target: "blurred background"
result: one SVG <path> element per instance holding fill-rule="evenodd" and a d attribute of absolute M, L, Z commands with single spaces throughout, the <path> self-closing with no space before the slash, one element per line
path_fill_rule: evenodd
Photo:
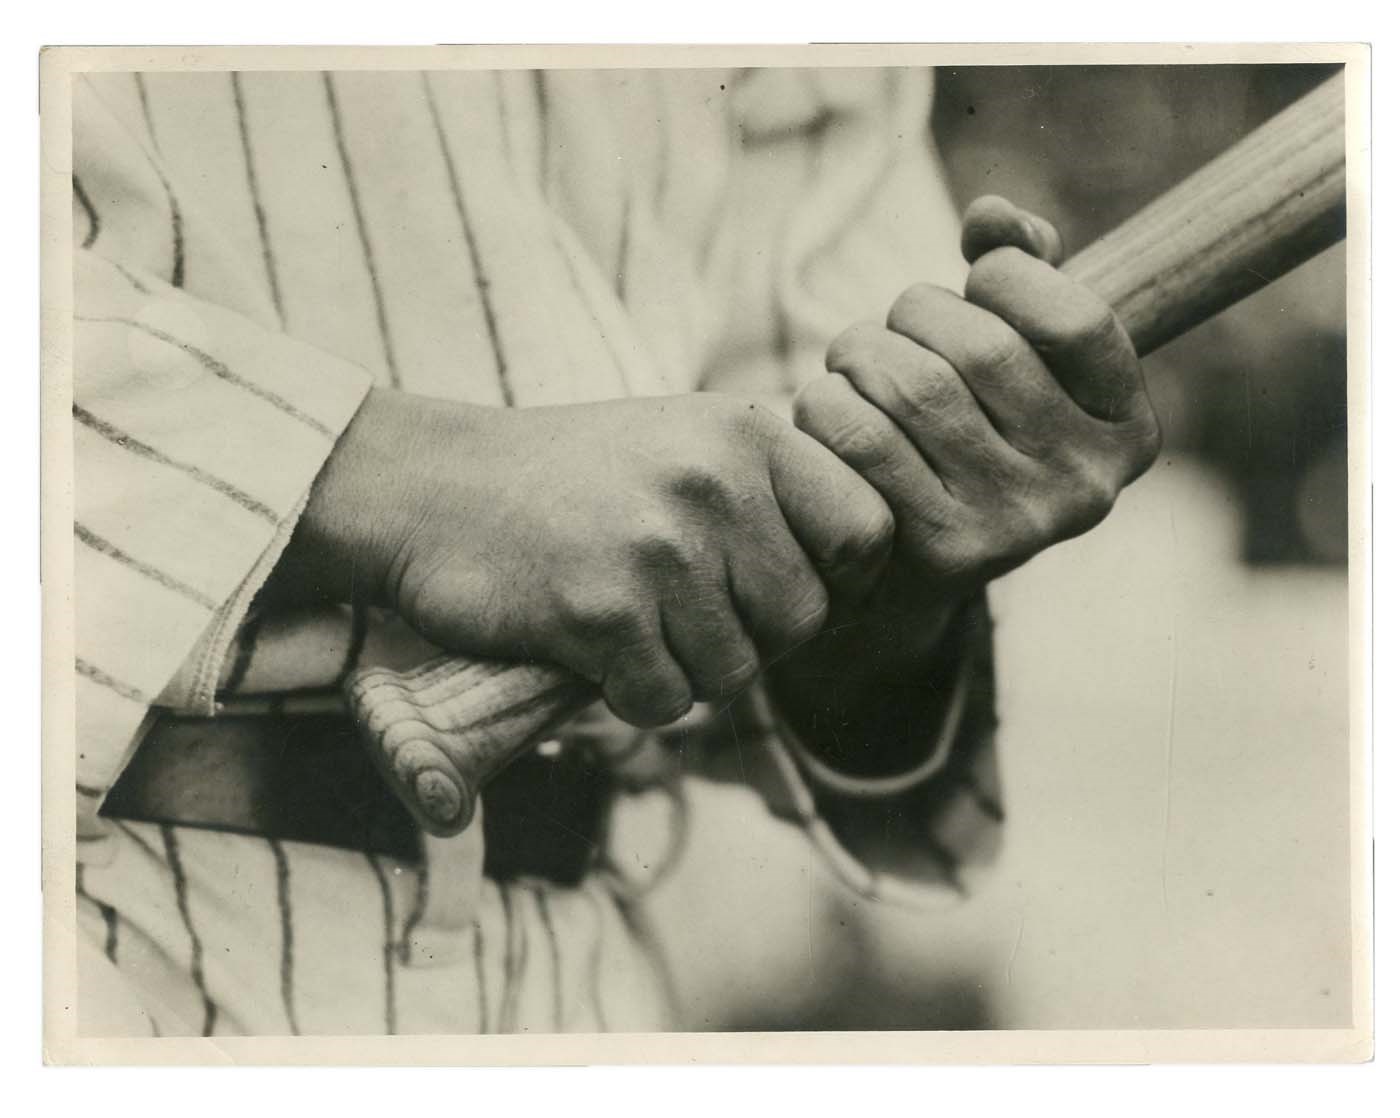
<path fill-rule="evenodd" d="M 1000 193 L 1055 220 L 1070 252 L 1090 243 L 1336 71 L 1317 65 L 1204 66 L 986 67 L 939 70 L 933 126 L 960 204 L 984 193 Z M 1242 503 L 1241 559 L 1248 563 L 1343 564 L 1346 557 L 1345 421 L 1346 407 L 1344 246 L 1338 246 L 1264 292 L 1150 358 L 1148 371 L 1154 399 L 1165 425 L 1170 450 L 1198 461 L 1228 485 Z"/>
<path fill-rule="evenodd" d="M 753 1006 L 742 1024 L 759 1029 L 1345 1027 L 1352 1015 L 1348 706 L 1345 259 L 1340 245 L 1148 359 L 1147 378 L 1167 436 L 1162 459 L 1097 530 L 1050 551 L 994 586 L 1006 843 L 998 866 L 967 900 L 933 916 L 903 913 L 812 886 L 821 874 L 797 847 L 788 855 L 801 884 L 792 934 L 775 936 L 764 965 L 789 970 L 790 1000 Z M 1331 74 L 1326 66 L 982 67 L 940 70 L 933 124 L 960 205 L 985 192 L 1000 193 L 1055 220 L 1072 254 Z M 745 857 L 741 838 L 716 857 Z M 699 1005 L 708 992 L 684 991 Z"/>
<path fill-rule="evenodd" d="M 971 903 L 935 921 L 874 912 L 862 924 L 874 965 L 851 984 L 850 1025 L 923 1028 L 1338 1027 L 1351 1021 L 1348 714 L 1345 245 L 1338 246 L 1148 359 L 1145 372 L 1167 436 L 1162 460 L 1097 531 L 1048 553 L 995 587 L 1007 842 L 1001 866 Z M 1332 74 L 1330 66 L 1234 66 L 969 68 L 940 70 L 933 125 L 960 205 L 985 192 L 1000 193 L 1055 220 L 1072 254 Z M 921 959 L 952 962 L 935 976 Z"/>

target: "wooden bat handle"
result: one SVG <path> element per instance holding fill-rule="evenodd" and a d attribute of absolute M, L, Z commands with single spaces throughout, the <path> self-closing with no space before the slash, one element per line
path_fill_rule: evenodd
<path fill-rule="evenodd" d="M 1345 231 L 1344 76 L 1340 72 L 1123 224 L 1068 261 L 1062 270 L 1103 296 L 1114 307 L 1141 355 L 1149 352 L 1268 283 L 1340 239 Z M 447 656 L 439 657 L 406 674 L 375 667 L 355 673 L 346 684 L 350 710 L 381 770 L 424 828 L 437 835 L 455 834 L 470 823 L 478 793 L 491 776 L 599 696 L 594 685 L 563 669 L 545 664 L 503 664 Z"/>

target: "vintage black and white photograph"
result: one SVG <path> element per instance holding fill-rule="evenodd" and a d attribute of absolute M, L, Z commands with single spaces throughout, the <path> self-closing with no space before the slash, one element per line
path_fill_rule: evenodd
<path fill-rule="evenodd" d="M 1368 78 L 1363 49 L 1142 52 L 715 48 L 677 60 L 660 50 L 59 49 L 45 54 L 46 593 L 70 592 L 47 611 L 46 866 L 50 966 L 71 971 L 74 992 L 48 1026 L 73 1044 L 146 1039 L 154 1062 L 189 1037 L 329 1038 L 446 1037 L 456 1063 L 520 1062 L 484 1035 L 643 1034 L 608 1060 L 641 1059 L 646 1034 L 716 1036 L 850 1038 L 818 1058 L 849 1059 L 865 1036 L 897 1034 L 907 1059 L 939 1060 L 964 1040 L 1039 1031 L 1143 1035 L 1267 1031 L 1315 1038 L 1315 1059 L 1364 1059 L 1369 1052 L 1369 890 L 1362 749 L 1365 375 L 1355 235 L 1368 218 L 1354 163 Z"/>

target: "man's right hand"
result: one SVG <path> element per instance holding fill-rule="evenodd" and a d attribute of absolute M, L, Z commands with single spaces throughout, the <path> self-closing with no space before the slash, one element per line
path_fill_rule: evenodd
<path fill-rule="evenodd" d="M 309 596 L 362 600 L 393 608 L 430 640 L 447 650 L 497 658 L 556 662 L 598 683 L 616 715 L 639 726 L 663 724 L 682 715 L 694 700 L 730 695 L 749 683 L 762 662 L 815 635 L 826 619 L 830 592 L 858 597 L 876 581 L 889 551 L 894 523 L 886 504 L 863 479 L 814 440 L 761 408 L 726 396 L 700 395 L 518 410 L 483 408 L 376 390 L 366 400 L 319 477 L 269 591 L 303 600 Z"/>

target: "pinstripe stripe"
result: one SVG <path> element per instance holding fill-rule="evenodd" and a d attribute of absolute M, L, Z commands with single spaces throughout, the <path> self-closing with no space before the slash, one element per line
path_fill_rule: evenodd
<path fill-rule="evenodd" d="M 589 967 L 589 991 L 599 1032 L 607 1032 L 608 1028 L 602 994 L 602 965 L 603 945 L 606 923 L 601 900 L 593 889 L 585 887 L 582 891 L 589 901 L 597 918 L 596 936 L 590 952 Z"/>
<path fill-rule="evenodd" d="M 174 459 L 99 418 L 75 402 L 71 411 L 79 423 L 131 453 L 179 471 L 207 486 L 254 514 L 275 525 L 281 521 L 279 515 L 270 507 L 238 488 L 195 465 Z"/>
<path fill-rule="evenodd" d="M 384 974 L 385 1013 L 384 1018 L 386 1035 L 397 1034 L 397 999 L 395 961 L 395 916 L 391 885 L 387 875 L 374 853 L 366 851 L 365 855 L 377 881 L 381 896 L 383 916 L 383 935 L 382 954 Z"/>
<path fill-rule="evenodd" d="M 701 240 L 699 252 L 699 268 L 702 273 L 708 272 L 716 245 L 720 242 L 729 210 L 729 191 L 717 193 L 712 205 L 711 213 Z M 732 94 L 721 99 L 727 142 L 725 156 L 731 167 L 742 157 L 742 131 L 740 122 L 736 116 Z M 746 79 L 742 72 L 730 80 L 736 91 Z"/>
<path fill-rule="evenodd" d="M 138 846 L 152 859 L 158 861 L 164 860 L 164 855 L 142 834 L 134 827 L 119 819 L 110 819 L 112 824 Z"/>
<path fill-rule="evenodd" d="M 170 181 L 155 158 L 149 158 L 151 164 L 164 189 L 170 210 L 172 248 L 171 285 L 183 289 L 185 280 L 185 250 L 184 221 L 182 211 Z M 143 116 L 152 146 L 158 155 L 161 150 L 160 142 L 156 131 L 147 88 L 143 74 L 138 72 L 134 75 Z"/>
<path fill-rule="evenodd" d="M 534 891 L 534 895 L 550 951 L 552 977 L 553 1015 L 554 1028 L 556 1032 L 563 1031 L 563 989 L 562 958 L 556 930 L 549 908 L 547 893 L 543 887 L 537 887 Z"/>
<path fill-rule="evenodd" d="M 781 361 L 781 376 L 788 389 L 796 389 L 791 368 L 795 345 L 789 313 L 782 302 L 781 262 L 784 254 L 780 251 L 773 255 L 774 276 L 772 284 L 775 300 L 774 310 L 776 318 L 775 348 Z M 804 145 L 805 162 L 802 185 L 809 188 L 815 180 L 820 166 L 820 153 L 818 145 L 809 142 Z M 779 238 L 779 245 L 785 245 L 796 224 L 800 209 L 795 205 L 789 212 Z"/>
<path fill-rule="evenodd" d="M 262 200 L 251 141 L 240 72 L 234 71 L 230 76 L 249 193 L 259 236 L 263 262 L 272 301 L 277 313 L 279 323 L 285 327 L 286 322 L 275 258 L 270 239 L 266 215 Z"/>
<path fill-rule="evenodd" d="M 632 209 L 630 193 L 625 193 L 623 199 L 616 267 L 616 293 L 619 301 L 625 304 L 627 296 L 627 271 L 631 246 L 630 228 Z"/>
<path fill-rule="evenodd" d="M 332 429 L 285 398 L 245 378 L 205 351 L 162 330 L 140 320 L 116 316 L 94 316 L 76 315 L 74 320 L 94 324 L 119 325 L 138 330 L 164 343 L 179 349 L 192 357 L 209 373 L 248 392 L 332 441 L 337 437 Z"/>
<path fill-rule="evenodd" d="M 503 401 L 507 407 L 515 406 L 515 395 L 510 382 L 509 368 L 491 297 L 489 280 L 485 272 L 479 245 L 466 208 L 463 190 L 448 144 L 436 98 L 428 75 L 423 73 L 422 81 L 433 126 L 447 173 L 453 204 L 458 217 L 474 275 L 480 301 L 483 320 L 491 347 Z"/>
<path fill-rule="evenodd" d="M 204 952 L 202 941 L 193 923 L 188 894 L 188 884 L 180 854 L 178 840 L 173 827 L 169 824 L 160 824 L 160 830 L 164 844 L 167 863 L 173 878 L 177 907 L 189 937 L 191 949 L 190 974 L 203 1000 L 204 1016 L 202 1036 L 212 1036 L 217 1021 L 218 1010 L 209 993 L 203 966 Z"/>
<path fill-rule="evenodd" d="M 125 698 L 144 706 L 150 706 L 151 700 L 139 689 L 117 679 L 81 657 L 75 657 L 75 669 L 79 674 Z M 101 795 L 105 793 L 99 791 L 91 794 Z"/>
<path fill-rule="evenodd" d="M 278 839 L 269 838 L 268 843 L 275 862 L 277 901 L 280 924 L 281 941 L 280 964 L 280 986 L 282 999 L 289 1027 L 293 1035 L 301 1035 L 295 1004 L 294 947 L 294 925 L 290 887 L 290 869 L 285 850 Z"/>
<path fill-rule="evenodd" d="M 657 164 L 652 194 L 652 210 L 658 217 L 663 213 L 665 202 L 670 186 L 670 141 L 673 130 L 671 126 L 671 108 L 661 70 L 648 70 L 653 82 L 658 124 Z"/>
<path fill-rule="evenodd" d="M 532 72 L 532 88 L 534 93 L 539 132 L 539 142 L 540 146 L 539 159 L 541 188 L 547 198 L 551 195 L 553 163 L 550 139 L 551 126 L 549 108 L 549 98 L 546 73 L 540 69 Z"/>
<path fill-rule="evenodd" d="M 850 212 L 834 225 L 821 243 L 811 250 L 795 269 L 798 284 L 809 296 L 811 276 L 821 258 L 833 255 L 841 249 L 864 218 L 871 212 L 882 190 L 886 187 L 904 149 L 893 132 L 897 122 L 895 110 L 898 102 L 899 82 L 897 72 L 891 70 L 884 72 L 885 115 L 891 134 L 886 136 L 888 150 L 880 171 L 872 172 L 869 182 Z"/>
<path fill-rule="evenodd" d="M 148 91 L 143 73 L 137 72 L 133 74 L 143 118 L 152 144 L 156 151 L 160 152 L 160 143 L 155 129 L 153 116 L 150 105 Z"/>
<path fill-rule="evenodd" d="M 103 258 L 105 263 L 110 265 L 121 274 L 136 291 L 142 294 L 150 294 L 151 290 L 144 282 L 131 271 L 117 261 Z"/>
<path fill-rule="evenodd" d="M 473 958 L 477 988 L 478 1032 L 484 1034 L 490 1031 L 484 952 L 484 932 L 479 918 L 473 925 Z"/>
<path fill-rule="evenodd" d="M 402 386 L 396 360 L 383 292 L 359 192 L 345 138 L 342 118 L 331 72 L 322 72 L 322 78 L 335 142 L 342 168 L 370 283 L 380 337 L 391 385 L 396 388 Z"/>
<path fill-rule="evenodd" d="M 518 170 L 515 164 L 515 156 L 511 137 L 504 72 L 495 69 L 492 74 L 496 91 L 499 124 L 502 137 L 502 154 L 506 165 L 514 171 Z"/>
<path fill-rule="evenodd" d="M 612 332 L 605 329 L 599 320 L 591 302 L 587 296 L 572 253 L 567 251 L 560 240 L 558 227 L 552 230 L 555 245 L 568 277 L 578 304 L 594 323 L 598 339 L 603 345 L 613 363 L 613 370 L 625 388 L 627 395 L 632 396 L 638 394 L 638 386 L 632 383 L 627 375 L 626 366 L 617 347 L 617 340 Z"/>
<path fill-rule="evenodd" d="M 100 228 L 100 221 L 96 210 L 75 174 L 72 178 L 72 185 L 75 196 L 83 209 L 89 221 L 89 229 L 81 244 L 82 248 L 86 249 L 91 247 L 98 237 Z"/>
<path fill-rule="evenodd" d="M 84 883 L 84 867 L 81 863 L 76 866 L 76 891 L 78 896 L 95 905 L 103 919 L 105 927 L 104 954 L 113 963 L 117 963 L 118 941 L 118 915 L 116 909 L 111 905 L 98 900 L 86 891 Z"/>
<path fill-rule="evenodd" d="M 497 881 L 505 918 L 505 981 L 502 999 L 499 1029 L 504 1033 L 514 1033 L 519 1027 L 518 1015 L 529 951 L 528 938 L 523 915 L 517 910 L 508 885 Z"/>
<path fill-rule="evenodd" d="M 182 596 L 211 611 L 218 608 L 219 603 L 196 588 L 152 565 L 137 559 L 82 524 L 74 521 L 74 533 L 77 539 L 91 549 L 134 571 L 164 588 Z"/>
<path fill-rule="evenodd" d="M 415 893 L 413 905 L 405 921 L 399 944 L 399 958 L 406 966 L 411 960 L 411 936 L 421 922 L 426 910 L 429 880 L 426 863 L 417 867 L 415 878 Z"/>

